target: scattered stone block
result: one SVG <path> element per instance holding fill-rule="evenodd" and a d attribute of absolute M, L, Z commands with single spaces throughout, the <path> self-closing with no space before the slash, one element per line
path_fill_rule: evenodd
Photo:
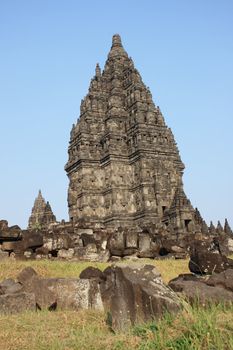
<path fill-rule="evenodd" d="M 217 283 L 224 280 L 223 276 L 219 277 L 217 276 L 221 274 L 216 274 L 216 279 L 209 280 L 202 277 L 198 277 L 194 275 L 181 275 L 174 279 L 169 282 L 168 286 L 174 291 L 183 296 L 186 300 L 192 304 L 197 303 L 203 306 L 205 306 L 211 303 L 216 303 L 214 304 L 223 303 L 233 303 L 233 294 L 231 290 L 224 288 L 224 284 Z"/>
<path fill-rule="evenodd" d="M 7 314 L 12 314 L 19 313 L 25 311 L 35 311 L 36 309 L 35 295 L 32 293 L 27 293 L 24 292 L 20 293 L 8 294 L 0 295 L 0 313 Z"/>
<path fill-rule="evenodd" d="M 74 254 L 74 249 L 72 248 L 68 249 L 61 249 L 59 250 L 57 255 L 58 257 L 59 258 L 66 259 L 68 260 L 73 258 Z"/>
<path fill-rule="evenodd" d="M 82 279 L 104 279 L 104 277 L 103 273 L 100 269 L 90 266 L 88 267 L 81 272 L 79 278 Z"/>
<path fill-rule="evenodd" d="M 162 281 L 160 274 L 154 266 L 150 265 L 135 264 L 127 265 L 121 264 L 109 267 L 104 271 L 105 281 L 101 283 L 101 293 L 105 308 L 111 315 L 112 323 L 112 328 L 115 330 L 125 331 L 134 324 L 148 322 L 152 320 L 157 319 L 163 315 L 165 311 L 172 312 L 177 312 L 181 307 L 180 303 L 176 294 L 165 286 Z"/>

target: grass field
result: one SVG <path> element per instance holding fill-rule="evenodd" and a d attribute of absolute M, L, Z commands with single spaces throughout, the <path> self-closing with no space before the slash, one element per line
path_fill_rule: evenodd
<path fill-rule="evenodd" d="M 134 327 L 125 334 L 115 334 L 111 332 L 105 322 L 105 314 L 94 311 L 81 311 L 29 312 L 18 315 L 0 315 L 0 350 L 98 350 L 102 349 L 109 350 L 129 350 L 133 349 L 144 350 L 166 349 L 191 350 L 210 350 L 233 349 L 233 307 L 213 306 L 206 308 L 186 306 L 178 316 L 165 315 L 163 319 L 158 322 Z M 78 277 L 80 272 L 87 266 L 96 266 L 103 270 L 109 264 L 103 263 L 95 263 L 51 261 L 30 261 L 25 262 L 5 261 L 0 264 L 0 280 L 7 277 L 14 277 L 26 266 L 32 266 L 41 276 L 56 277 Z M 157 266 L 165 282 L 181 273 L 188 272 L 188 260 L 163 260 L 161 261 L 146 261 Z"/>
<path fill-rule="evenodd" d="M 108 263 L 101 263 L 79 262 L 59 261 L 39 260 L 25 261 L 5 260 L 0 263 L 0 280 L 7 278 L 16 278 L 19 273 L 24 267 L 29 266 L 33 267 L 37 272 L 40 276 L 49 277 L 79 277 L 80 272 L 89 266 L 93 266 L 103 270 L 110 264 Z M 163 260 L 141 259 L 144 263 L 152 264 L 156 266 L 160 272 L 165 283 L 166 283 L 181 273 L 185 273 L 189 272 L 188 265 L 188 260 Z"/>

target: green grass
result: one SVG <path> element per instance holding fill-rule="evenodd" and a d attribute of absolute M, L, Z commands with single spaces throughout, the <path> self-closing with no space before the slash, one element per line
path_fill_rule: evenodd
<path fill-rule="evenodd" d="M 174 349 L 181 350 L 233 350 L 233 306 L 213 305 L 206 308 L 184 304 L 184 310 L 176 316 L 166 315 L 159 321 L 134 327 L 126 333 L 118 334 L 113 334 L 105 323 L 106 315 L 93 310 L 74 312 L 76 311 L 59 311 L 51 312 L 45 311 L 24 313 L 17 315 L 0 315 L 0 350 L 123 350 L 166 350 Z M 32 266 L 41 276 L 56 277 L 77 277 L 84 268 L 91 265 L 98 267 L 103 270 L 109 264 L 105 263 L 50 261 L 3 261 L 0 266 L 0 280 L 9 277 L 15 278 L 20 271 L 26 266 Z M 159 269 L 165 282 L 181 273 L 188 272 L 188 260 L 164 260 L 158 261 L 144 260 L 143 262 L 152 263 Z"/>

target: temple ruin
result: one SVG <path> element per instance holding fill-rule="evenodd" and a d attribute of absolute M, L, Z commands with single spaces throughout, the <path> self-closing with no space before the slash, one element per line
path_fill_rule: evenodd
<path fill-rule="evenodd" d="M 39 259 L 64 259 L 98 261 L 114 261 L 131 256 L 138 258 L 160 258 L 164 256 L 178 259 L 187 257 L 192 249 L 193 244 L 198 242 L 222 253 L 229 254 L 233 252 L 233 243 L 232 230 L 226 218 L 224 228 L 219 221 L 216 227 L 212 222 L 208 228 L 198 209 L 194 209 L 183 188 L 182 178 L 184 169 L 172 132 L 167 126 L 159 107 L 154 104 L 149 88 L 145 86 L 133 62 L 124 49 L 119 35 L 114 35 L 111 49 L 102 73 L 98 64 L 87 95 L 81 103 L 80 116 L 76 124 L 72 126 L 69 148 L 69 158 L 65 168 L 69 178 L 68 201 L 70 221 L 57 222 L 50 205 L 43 197 L 40 190 L 33 207 L 27 230 L 21 230 L 17 225 L 9 227 L 7 220 L 0 220 L 0 258 Z"/>
<path fill-rule="evenodd" d="M 31 215 L 29 219 L 28 225 L 28 229 L 39 229 L 47 227 L 51 224 L 56 222 L 56 218 L 54 214 L 48 201 L 46 202 L 42 195 L 41 191 L 40 189 L 38 195 L 35 200 Z"/>
<path fill-rule="evenodd" d="M 77 122 L 72 128 L 69 149 L 69 159 L 65 169 L 70 180 L 68 194 L 68 201 L 70 220 L 76 222 L 90 222 L 113 227 L 131 227 L 135 225 L 145 227 L 149 224 L 172 226 L 181 231 L 191 231 L 195 223 L 195 212 L 183 189 L 182 178 L 184 168 L 171 129 L 167 127 L 159 107 L 154 104 L 149 88 L 145 86 L 139 73 L 135 67 L 133 62 L 124 49 L 119 35 L 114 35 L 110 51 L 102 73 L 98 64 L 87 95 L 81 103 L 80 116 Z"/>

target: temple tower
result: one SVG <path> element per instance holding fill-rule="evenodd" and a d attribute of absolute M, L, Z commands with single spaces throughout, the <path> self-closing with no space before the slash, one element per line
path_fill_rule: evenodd
<path fill-rule="evenodd" d="M 56 218 L 52 211 L 51 207 L 49 203 L 50 202 L 46 202 L 42 195 L 41 191 L 40 189 L 37 198 L 35 199 L 34 206 L 33 206 L 30 218 L 29 217 L 28 229 L 45 228 L 50 224 L 56 222 Z"/>
<path fill-rule="evenodd" d="M 69 178 L 68 202 L 70 219 L 76 222 L 80 219 L 90 222 L 112 226 L 125 226 L 155 224 L 163 222 L 168 226 L 171 220 L 185 229 L 191 227 L 191 223 L 194 218 L 195 212 L 191 204 L 187 199 L 183 191 L 182 178 L 184 167 L 171 130 L 166 125 L 159 107 L 154 104 L 149 88 L 145 86 L 139 73 L 135 67 L 133 62 L 124 49 L 119 35 L 114 35 L 111 48 L 103 72 L 97 63 L 95 74 L 91 82 L 87 96 L 81 101 L 80 117 L 72 129 L 68 153 L 69 159 L 65 169 Z M 180 212 L 183 216 L 178 218 Z"/>

